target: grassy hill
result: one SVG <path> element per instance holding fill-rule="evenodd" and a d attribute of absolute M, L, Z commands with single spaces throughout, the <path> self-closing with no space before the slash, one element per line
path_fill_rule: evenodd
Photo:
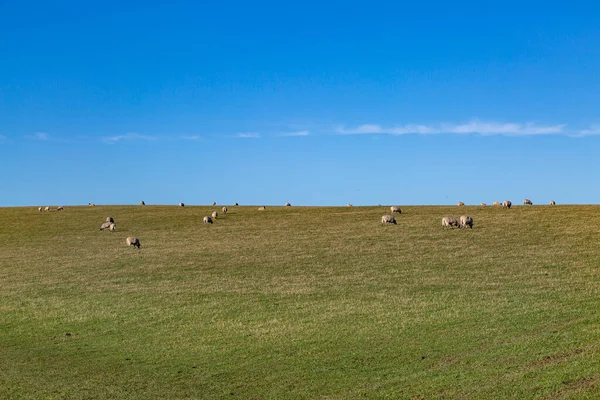
<path fill-rule="evenodd" d="M 252 207 L 232 207 L 212 225 L 202 225 L 202 217 L 221 207 L 127 206 L 68 207 L 62 212 L 38 213 L 37 208 L 0 208 L 0 399 L 235 399 L 345 399 L 368 398 L 413 399 L 449 398 L 478 399 L 591 399 L 600 397 L 600 206 L 518 206 L 506 211 L 498 207 L 403 207 L 396 226 L 382 226 L 379 219 L 390 210 L 384 207 L 268 207 L 264 212 Z M 441 229 L 442 216 L 472 215 L 474 229 Z M 98 231 L 107 215 L 116 219 L 117 233 Z M 140 237 L 141 250 L 125 246 L 126 236 Z"/>

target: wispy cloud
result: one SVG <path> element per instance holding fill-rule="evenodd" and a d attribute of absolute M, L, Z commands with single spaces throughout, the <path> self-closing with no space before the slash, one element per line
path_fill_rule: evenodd
<path fill-rule="evenodd" d="M 260 134 L 256 133 L 237 133 L 236 136 L 238 138 L 251 138 L 256 139 L 260 138 Z"/>
<path fill-rule="evenodd" d="M 37 132 L 31 135 L 27 135 L 26 138 L 29 139 L 44 141 L 46 141 L 50 139 L 50 135 L 48 133 L 42 132 Z"/>
<path fill-rule="evenodd" d="M 587 129 L 580 130 L 575 136 L 577 137 L 590 136 L 600 135 L 600 125 L 593 125 L 591 128 Z"/>
<path fill-rule="evenodd" d="M 144 135 L 133 133 L 126 133 L 128 134 L 112 136 L 102 138 L 102 142 L 109 144 L 114 144 L 121 141 L 129 141 L 138 140 L 151 141 L 156 140 L 156 137 Z"/>
<path fill-rule="evenodd" d="M 278 136 L 283 137 L 298 137 L 309 136 L 310 132 L 307 130 L 303 130 L 301 131 L 291 132 L 279 134 Z"/>
<path fill-rule="evenodd" d="M 492 135 L 519 136 L 537 135 L 564 134 L 564 129 L 567 124 L 551 125 L 539 125 L 532 123 L 508 123 L 484 122 L 475 120 L 464 124 L 434 124 L 426 125 L 414 124 L 392 127 L 385 127 L 375 124 L 368 124 L 349 129 L 340 127 L 336 130 L 338 134 L 350 135 L 363 134 L 389 134 L 394 135 L 417 134 L 469 134 Z"/>
<path fill-rule="evenodd" d="M 183 140 L 191 141 L 195 141 L 202 140 L 203 138 L 203 137 L 196 135 L 191 135 L 189 136 L 182 136 L 178 137 L 178 139 Z"/>

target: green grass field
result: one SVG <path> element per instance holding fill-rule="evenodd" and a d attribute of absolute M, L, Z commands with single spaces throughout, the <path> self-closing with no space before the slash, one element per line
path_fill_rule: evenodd
<path fill-rule="evenodd" d="M 268 207 L 264 212 L 252 207 L 233 207 L 212 225 L 202 225 L 202 217 L 221 207 L 102 206 L 66 208 L 64 212 L 38 213 L 37 208 L 0 208 L 0 399 L 8 399 L 468 399 L 600 399 L 600 206 L 520 206 L 506 211 L 498 207 L 403 207 L 397 225 L 382 226 L 379 219 L 390 210 L 384 207 Z M 474 229 L 441 229 L 442 216 L 472 215 Z M 117 232 L 98 231 L 107 215 L 116 219 Z M 125 246 L 126 236 L 140 237 L 141 250 Z"/>

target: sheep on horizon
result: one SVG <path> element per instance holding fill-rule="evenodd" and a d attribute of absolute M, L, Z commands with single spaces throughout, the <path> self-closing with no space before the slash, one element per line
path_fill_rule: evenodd
<path fill-rule="evenodd" d="M 141 202 L 140 200 L 140 205 L 144 206 L 145 204 L 146 203 L 142 200 Z"/>
<path fill-rule="evenodd" d="M 500 206 L 503 204 L 499 203 L 501 202 L 495 201 L 493 202 L 493 206 Z"/>
<path fill-rule="evenodd" d="M 257 209 L 260 211 L 265 211 L 266 210 L 266 206 L 261 206 Z"/>
<path fill-rule="evenodd" d="M 287 207 L 291 207 L 291 204 L 288 202 L 286 202 L 285 205 Z"/>
<path fill-rule="evenodd" d="M 523 204 L 526 205 L 533 205 L 531 200 L 527 199 L 524 199 Z"/>
<path fill-rule="evenodd" d="M 554 206 L 556 204 L 554 200 L 551 200 L 550 203 L 551 206 Z"/>
<path fill-rule="evenodd" d="M 63 211 L 64 210 L 64 206 L 58 206 L 57 209 L 57 211 Z"/>
<path fill-rule="evenodd" d="M 456 204 L 459 206 L 464 206 L 465 205 L 464 202 L 460 201 Z"/>
<path fill-rule="evenodd" d="M 180 202 L 179 205 L 179 207 L 184 207 L 185 206 L 183 202 Z"/>
<path fill-rule="evenodd" d="M 512 202 L 508 200 L 505 200 L 502 205 L 503 209 L 504 208 L 510 209 L 512 205 Z"/>
<path fill-rule="evenodd" d="M 49 212 L 50 211 L 50 207 L 48 206 L 47 205 L 44 209 L 44 211 L 48 211 Z"/>

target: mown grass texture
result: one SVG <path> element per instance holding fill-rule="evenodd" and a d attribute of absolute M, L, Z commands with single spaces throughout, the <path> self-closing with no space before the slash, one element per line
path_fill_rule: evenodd
<path fill-rule="evenodd" d="M 202 225 L 202 217 L 222 207 L 128 206 L 65 207 L 65 211 L 39 213 L 36 208 L 0 208 L 0 398 L 13 399 L 345 399 L 368 398 L 413 399 L 590 399 L 600 397 L 600 206 L 540 206 L 524 207 L 403 207 L 397 225 L 380 225 L 381 216 L 390 212 L 388 207 L 266 207 L 231 207 L 211 225 Z M 442 229 L 442 216 L 472 215 L 474 229 Z M 98 231 L 107 215 L 116 219 L 117 232 Z M 126 236 L 140 237 L 141 250 L 125 246 Z"/>

